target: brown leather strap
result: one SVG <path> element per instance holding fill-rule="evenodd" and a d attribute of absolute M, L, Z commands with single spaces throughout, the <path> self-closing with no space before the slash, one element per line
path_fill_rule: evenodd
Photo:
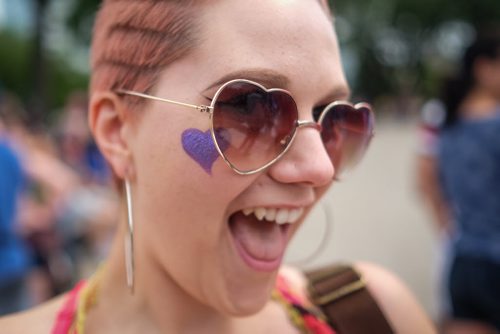
<path fill-rule="evenodd" d="M 350 266 L 346 265 L 335 265 L 306 273 L 309 280 L 309 293 L 312 301 L 322 309 L 334 329 L 343 334 L 359 334 L 370 333 L 383 334 L 394 333 L 389 323 L 366 287 L 366 284 L 361 275 Z"/>

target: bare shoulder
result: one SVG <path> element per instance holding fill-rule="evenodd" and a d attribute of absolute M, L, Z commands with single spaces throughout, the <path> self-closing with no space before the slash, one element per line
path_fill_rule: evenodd
<path fill-rule="evenodd" d="M 361 273 L 367 283 L 367 287 L 373 297 L 386 316 L 396 333 L 419 333 L 417 334 L 437 333 L 436 329 L 426 314 L 413 295 L 403 282 L 395 275 L 389 271 L 377 265 L 364 262 L 359 262 L 354 264 L 355 269 Z M 295 268 L 283 266 L 279 273 L 285 276 L 290 283 L 307 298 L 307 279 L 301 271 Z"/>
<path fill-rule="evenodd" d="M 1 333 L 17 334 L 44 333 L 50 333 L 54 324 L 57 314 L 65 299 L 63 295 L 30 310 L 1 318 L 0 319 L 0 325 Z"/>
<path fill-rule="evenodd" d="M 279 273 L 284 277 L 293 285 L 297 287 L 305 287 L 307 284 L 307 280 L 302 270 L 301 270 L 297 268 L 285 265 L 283 265 L 280 269 Z"/>
<path fill-rule="evenodd" d="M 357 270 L 363 275 L 367 283 L 367 287 L 397 333 L 436 333 L 434 326 L 406 285 L 395 275 L 387 270 L 377 265 L 363 262 L 359 262 L 354 265 Z"/>
<path fill-rule="evenodd" d="M 299 269 L 294 267 L 284 265 L 280 269 L 279 274 L 283 277 L 285 277 L 287 281 L 293 288 L 295 292 L 300 294 L 304 299 L 304 300 L 308 299 L 307 292 L 307 286 L 308 282 L 306 277 L 303 272 Z"/>

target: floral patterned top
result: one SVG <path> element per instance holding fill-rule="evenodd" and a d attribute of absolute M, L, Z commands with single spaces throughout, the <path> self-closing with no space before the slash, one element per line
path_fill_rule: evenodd
<path fill-rule="evenodd" d="M 328 324 L 324 315 L 311 305 L 309 301 L 302 298 L 300 293 L 294 289 L 284 276 L 278 276 L 275 289 L 273 293 L 273 299 L 280 303 L 286 310 L 290 319 L 295 327 L 300 330 L 300 333 L 307 334 L 334 334 L 336 333 Z"/>
<path fill-rule="evenodd" d="M 68 294 L 65 302 L 60 310 L 57 315 L 55 323 L 52 329 L 51 334 L 78 334 L 76 330 L 73 325 L 77 310 L 78 303 L 80 292 L 86 283 L 82 281 L 75 286 Z"/>

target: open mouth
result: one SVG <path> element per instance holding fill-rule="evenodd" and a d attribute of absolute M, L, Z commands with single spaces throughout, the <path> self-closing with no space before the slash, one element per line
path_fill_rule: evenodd
<path fill-rule="evenodd" d="M 303 213 L 303 209 L 265 208 L 259 207 L 239 211 L 230 216 L 229 221 L 230 230 L 233 238 L 235 247 L 242 260 L 251 268 L 258 271 L 270 272 L 276 270 L 280 265 L 284 254 L 288 239 L 288 232 L 292 224 L 298 221 Z"/>

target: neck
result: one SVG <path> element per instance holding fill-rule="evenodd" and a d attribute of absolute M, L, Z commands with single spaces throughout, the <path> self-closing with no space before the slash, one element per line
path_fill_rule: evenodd
<path fill-rule="evenodd" d="M 472 90 L 462 104 L 460 108 L 461 113 L 464 118 L 479 118 L 486 117 L 490 116 L 496 112 L 496 108 L 499 104 L 499 102 L 493 95 L 481 88 L 477 88 Z"/>
<path fill-rule="evenodd" d="M 86 327 L 91 333 L 197 333 L 234 333 L 234 319 L 220 314 L 214 310 L 198 302 L 177 285 L 167 272 L 152 257 L 139 250 L 144 248 L 136 244 L 134 256 L 136 260 L 134 293 L 129 292 L 126 282 L 126 273 L 124 259 L 124 247 L 123 242 L 126 228 L 121 228 L 114 243 L 111 253 L 103 271 L 97 294 L 97 303 L 89 312 Z M 126 226 L 125 221 L 119 226 Z"/>

